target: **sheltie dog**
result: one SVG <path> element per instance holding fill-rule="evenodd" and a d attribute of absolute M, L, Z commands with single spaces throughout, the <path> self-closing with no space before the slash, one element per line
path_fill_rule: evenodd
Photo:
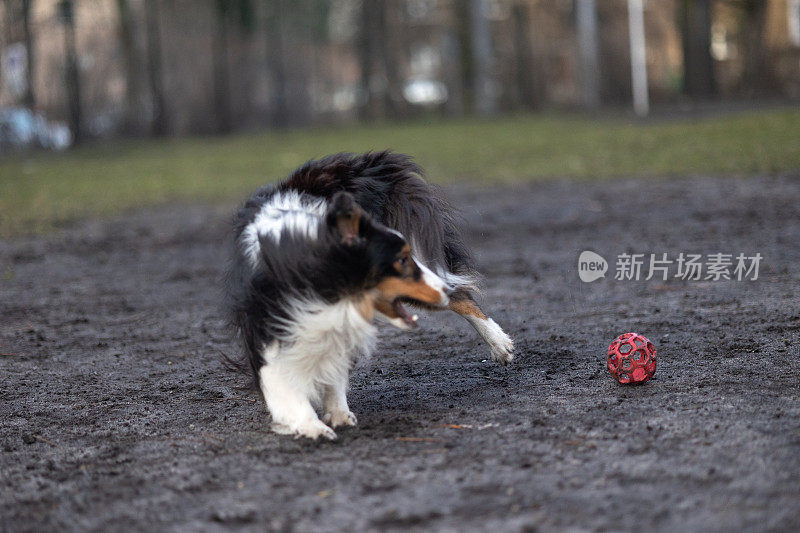
<path fill-rule="evenodd" d="M 422 169 L 407 156 L 387 151 L 361 154 L 341 153 L 306 163 L 279 184 L 258 189 L 235 215 L 232 261 L 227 276 L 227 294 L 231 321 L 243 345 L 243 357 L 234 363 L 252 375 L 266 402 L 275 432 L 311 438 L 336 439 L 335 427 L 356 425 L 356 418 L 347 403 L 348 374 L 356 356 L 370 353 L 376 338 L 375 318 L 405 330 L 417 327 L 418 316 L 407 311 L 406 306 L 436 310 L 450 309 L 464 317 L 488 344 L 494 361 L 505 364 L 513 359 L 513 342 L 495 322 L 483 313 L 473 298 L 478 276 L 451 209 L 439 192 L 424 182 Z M 315 406 L 321 407 L 322 419 L 318 417 Z"/>

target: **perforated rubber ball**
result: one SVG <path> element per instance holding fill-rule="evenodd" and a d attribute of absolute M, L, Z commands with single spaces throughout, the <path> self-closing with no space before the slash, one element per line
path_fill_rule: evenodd
<path fill-rule="evenodd" d="M 637 333 L 625 333 L 614 340 L 609 347 L 607 353 L 607 367 L 612 376 L 621 384 L 642 384 L 652 378 L 656 370 L 656 347 L 644 336 Z"/>

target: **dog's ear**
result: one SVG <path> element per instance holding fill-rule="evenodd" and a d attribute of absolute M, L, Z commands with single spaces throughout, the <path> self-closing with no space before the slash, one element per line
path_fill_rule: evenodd
<path fill-rule="evenodd" d="M 327 218 L 329 225 L 340 239 L 342 243 L 350 245 L 354 244 L 359 240 L 360 226 L 365 214 L 350 193 L 342 191 L 337 193 L 332 197 Z"/>

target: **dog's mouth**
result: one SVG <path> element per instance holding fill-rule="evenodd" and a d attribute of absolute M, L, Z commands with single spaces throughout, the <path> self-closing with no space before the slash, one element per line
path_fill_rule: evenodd
<path fill-rule="evenodd" d="M 402 298 L 396 298 L 391 305 L 393 310 L 396 314 L 408 327 L 413 328 L 418 327 L 418 315 L 414 314 L 411 314 L 404 308 Z"/>

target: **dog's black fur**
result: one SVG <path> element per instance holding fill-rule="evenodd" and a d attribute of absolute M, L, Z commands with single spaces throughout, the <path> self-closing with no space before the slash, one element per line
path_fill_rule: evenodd
<path fill-rule="evenodd" d="M 383 275 L 406 240 L 385 228 L 399 231 L 411 245 L 415 255 L 434 271 L 447 272 L 469 279 L 477 279 L 473 261 L 460 235 L 453 210 L 436 189 L 424 182 L 422 169 L 407 156 L 386 151 L 360 154 L 340 153 L 306 163 L 278 185 L 259 188 L 236 214 L 234 222 L 234 248 L 248 224 L 252 222 L 261 208 L 276 194 L 293 190 L 310 199 L 321 198 L 327 202 L 327 214 L 318 231 L 319 238 L 311 242 L 286 231 L 281 234 L 280 245 L 270 238 L 261 238 L 260 267 L 254 270 L 241 253 L 235 250 L 227 279 L 228 302 L 231 322 L 240 335 L 244 350 L 243 359 L 231 361 L 235 367 L 255 377 L 264 362 L 260 350 L 273 339 L 279 338 L 289 317 L 286 303 L 291 298 L 314 297 L 331 303 L 369 288 Z M 337 223 L 338 217 L 360 207 L 366 214 L 359 219 L 357 242 L 344 247 Z M 472 283 L 456 285 L 454 298 L 471 298 Z"/>
<path fill-rule="evenodd" d="M 444 199 L 439 190 L 424 181 L 424 171 L 409 156 L 388 151 L 360 154 L 340 153 L 307 163 L 295 171 L 289 178 L 278 185 L 277 190 L 294 190 L 329 199 L 338 191 L 347 191 L 353 195 L 356 202 L 378 222 L 401 233 L 416 245 L 414 252 L 425 258 L 429 266 L 442 265 L 454 274 L 475 275 L 474 263 L 457 227 L 453 209 Z"/>

